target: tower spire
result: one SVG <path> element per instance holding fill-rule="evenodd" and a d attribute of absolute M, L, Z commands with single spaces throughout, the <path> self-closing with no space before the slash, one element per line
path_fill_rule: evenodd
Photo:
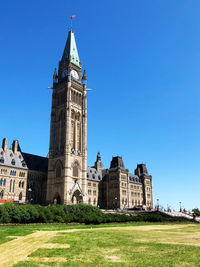
<path fill-rule="evenodd" d="M 64 51 L 62 57 L 60 64 L 62 65 L 68 63 L 69 61 L 79 67 L 80 67 L 80 61 L 76 44 L 74 33 L 72 29 L 70 29 L 69 33 L 68 31 L 68 36 Z"/>

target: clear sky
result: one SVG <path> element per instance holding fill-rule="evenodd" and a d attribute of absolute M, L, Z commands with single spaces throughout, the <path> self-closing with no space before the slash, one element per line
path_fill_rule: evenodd
<path fill-rule="evenodd" d="M 49 140 L 51 97 L 51 92 L 46 88 L 52 84 L 53 67 L 57 67 L 64 48 L 70 24 L 70 15 L 76 14 L 73 24 L 80 59 L 87 72 L 88 86 L 94 90 L 88 93 L 88 165 L 92 165 L 96 158 L 97 151 L 101 152 L 104 167 L 108 168 L 113 155 L 122 155 L 126 167 L 133 173 L 137 163 L 146 163 L 149 173 L 153 175 L 154 203 L 159 196 L 161 206 L 169 204 L 177 210 L 180 200 L 186 209 L 200 207 L 200 90 L 200 20 L 199 16 L 200 0 L 142 0 L 104 0 L 98 1 L 90 0 L 64 1 L 40 0 L 18 1 L 2 1 L 0 11 L 0 23 L 1 27 L 0 40 L 0 90 L 1 110 L 0 139 L 8 136 L 10 145 L 13 139 L 18 139 L 23 151 L 30 153 L 46 156 L 48 152 Z"/>

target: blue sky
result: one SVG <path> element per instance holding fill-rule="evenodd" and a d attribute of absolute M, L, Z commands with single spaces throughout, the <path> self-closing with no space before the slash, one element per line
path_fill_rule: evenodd
<path fill-rule="evenodd" d="M 195 0 L 190 1 L 180 0 L 150 0 L 80 1 L 22 0 L 19 1 L 5 1 L 1 4 L 0 15 L 1 32 L 0 37 L 0 75 L 1 83 L 0 88 L 1 110 L 0 139 L 8 136 L 10 145 L 13 139 L 18 139 L 23 151 L 44 156 L 48 154 L 50 121 L 51 93 L 47 87 L 52 85 L 53 68 L 58 66 L 58 62 L 61 58 L 70 24 L 70 15 L 76 14 L 73 24 L 79 55 L 83 65 L 87 72 L 88 86 L 94 90 L 88 93 L 88 165 L 92 165 L 96 158 L 96 152 L 101 151 L 103 164 L 108 168 L 113 155 L 122 155 L 126 167 L 133 172 L 137 164 L 142 162 L 147 164 L 147 168 L 153 177 L 154 199 L 159 198 L 162 205 L 170 205 L 177 210 L 180 200 L 187 209 L 200 207 L 200 176 L 199 172 L 200 158 L 200 26 L 199 14 L 200 2 Z"/>

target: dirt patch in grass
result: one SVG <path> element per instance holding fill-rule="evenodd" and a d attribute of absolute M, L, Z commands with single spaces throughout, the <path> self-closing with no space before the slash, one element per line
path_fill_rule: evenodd
<path fill-rule="evenodd" d="M 68 244 L 64 244 L 50 243 L 46 243 L 42 245 L 41 244 L 40 248 L 47 248 L 51 249 L 56 248 L 70 248 L 70 245 Z"/>
<path fill-rule="evenodd" d="M 106 257 L 109 262 L 121 262 L 121 259 L 117 256 L 108 256 Z"/>
<path fill-rule="evenodd" d="M 62 262 L 66 262 L 67 260 L 66 258 L 58 257 L 36 257 L 32 258 L 28 258 L 27 261 L 31 261 L 32 263 L 32 261 L 37 262 L 55 262 L 57 263 Z"/>

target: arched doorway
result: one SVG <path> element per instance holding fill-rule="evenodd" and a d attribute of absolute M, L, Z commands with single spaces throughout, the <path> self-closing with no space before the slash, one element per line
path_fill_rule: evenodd
<path fill-rule="evenodd" d="M 61 199 L 59 194 L 57 192 L 54 197 L 53 202 L 56 206 L 56 204 L 61 204 Z"/>
<path fill-rule="evenodd" d="M 73 193 L 72 198 L 72 203 L 74 204 L 78 204 L 83 202 L 83 198 L 81 192 L 78 190 L 77 190 Z"/>
<path fill-rule="evenodd" d="M 4 193 L 3 189 L 0 193 L 0 199 L 3 199 Z"/>

